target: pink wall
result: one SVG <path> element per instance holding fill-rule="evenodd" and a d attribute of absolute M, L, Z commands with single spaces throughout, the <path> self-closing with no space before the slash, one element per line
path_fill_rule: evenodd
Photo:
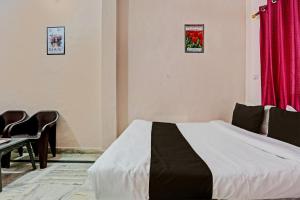
<path fill-rule="evenodd" d="M 118 62 L 118 106 L 119 132 L 125 128 L 130 121 L 139 118 L 150 120 L 175 121 L 205 121 L 217 119 L 230 120 L 234 103 L 238 101 L 242 103 L 245 99 L 245 28 L 245 12 L 246 8 L 245 1 L 235 0 L 212 0 L 208 1 L 198 0 L 154 0 L 150 1 L 144 0 L 128 0 L 119 5 L 119 17 L 122 21 L 118 26 L 119 33 L 118 38 L 123 43 L 118 48 L 118 59 L 125 62 Z M 184 25 L 189 23 L 205 23 L 205 54 L 184 54 Z M 128 24 L 127 28 L 124 23 Z"/>

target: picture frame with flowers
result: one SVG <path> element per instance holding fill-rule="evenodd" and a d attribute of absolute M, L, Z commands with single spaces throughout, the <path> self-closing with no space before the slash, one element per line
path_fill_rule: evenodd
<path fill-rule="evenodd" d="M 54 27 L 47 27 L 47 55 L 65 55 L 65 27 L 63 26 L 58 26 Z"/>
<path fill-rule="evenodd" d="M 204 24 L 186 24 L 184 30 L 185 28 L 185 52 L 188 53 L 204 53 Z"/>

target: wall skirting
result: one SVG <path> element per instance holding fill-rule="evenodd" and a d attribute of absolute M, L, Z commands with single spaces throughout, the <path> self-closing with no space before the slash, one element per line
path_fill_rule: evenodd
<path fill-rule="evenodd" d="M 69 154 L 73 153 L 76 154 L 74 153 L 83 154 L 102 154 L 104 151 L 102 149 L 98 148 L 57 148 L 57 152 L 58 154 L 61 153 L 71 153 Z M 49 153 L 51 152 L 49 149 Z"/>

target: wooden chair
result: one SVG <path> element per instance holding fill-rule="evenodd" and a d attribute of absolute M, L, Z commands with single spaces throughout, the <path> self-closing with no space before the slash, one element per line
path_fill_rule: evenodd
<path fill-rule="evenodd" d="M 3 137 L 8 130 L 11 125 L 15 123 L 21 122 L 28 118 L 28 116 L 26 112 L 21 110 L 10 110 L 5 112 L 0 115 L 0 136 Z"/>
<path fill-rule="evenodd" d="M 8 132 L 8 136 L 14 138 L 29 138 L 32 143 L 34 152 L 36 156 L 39 156 L 40 166 L 41 169 L 47 167 L 48 147 L 48 142 L 49 142 L 52 153 L 54 157 L 56 153 L 56 124 L 59 118 L 59 113 L 56 111 L 42 111 L 35 114 L 28 119 L 22 122 L 14 124 L 9 128 Z"/>
<path fill-rule="evenodd" d="M 7 133 L 9 129 L 13 124 L 21 122 L 27 119 L 28 117 L 27 113 L 25 111 L 19 110 L 11 110 L 5 112 L 0 115 L 0 137 L 7 137 Z M 3 156 L 1 160 L 1 166 L 5 168 L 9 168 L 10 166 L 10 160 L 9 162 L 10 156 L 10 151 L 8 154 L 4 155 Z M 8 160 L 8 161 L 5 160 L 9 159 Z"/>

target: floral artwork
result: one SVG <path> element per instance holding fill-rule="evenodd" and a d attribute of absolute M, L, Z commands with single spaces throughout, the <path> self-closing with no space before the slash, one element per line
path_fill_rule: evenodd
<path fill-rule="evenodd" d="M 50 55 L 64 55 L 65 53 L 65 27 L 48 27 L 47 30 L 47 54 Z"/>
<path fill-rule="evenodd" d="M 185 52 L 188 53 L 204 53 L 204 25 L 202 24 L 198 25 L 185 25 Z"/>

